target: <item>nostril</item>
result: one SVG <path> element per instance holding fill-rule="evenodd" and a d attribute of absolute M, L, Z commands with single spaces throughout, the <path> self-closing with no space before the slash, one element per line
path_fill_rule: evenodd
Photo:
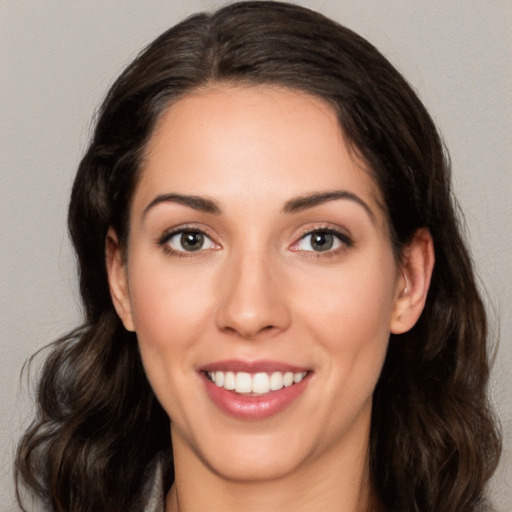
<path fill-rule="evenodd" d="M 282 330 L 278 327 L 273 325 L 267 325 L 260 328 L 256 328 L 252 329 L 247 326 L 230 326 L 228 325 L 221 328 L 221 330 L 228 334 L 237 336 L 244 339 L 251 340 L 256 340 L 260 338 L 264 337 L 268 338 L 273 336 Z"/>

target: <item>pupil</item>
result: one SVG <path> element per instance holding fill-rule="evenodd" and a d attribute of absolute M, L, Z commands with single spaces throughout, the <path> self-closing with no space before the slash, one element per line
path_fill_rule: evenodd
<path fill-rule="evenodd" d="M 311 243 L 313 248 L 317 251 L 326 251 L 332 248 L 334 240 L 333 239 L 333 235 L 328 233 L 317 233 L 312 235 Z"/>
<path fill-rule="evenodd" d="M 188 251 L 196 251 L 202 248 L 204 240 L 204 236 L 200 233 L 196 232 L 188 232 L 182 234 L 181 239 L 181 243 L 183 248 Z"/>

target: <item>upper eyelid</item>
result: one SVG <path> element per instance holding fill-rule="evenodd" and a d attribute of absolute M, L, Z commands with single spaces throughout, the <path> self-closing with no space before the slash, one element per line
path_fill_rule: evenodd
<path fill-rule="evenodd" d="M 295 237 L 297 241 L 302 238 L 308 235 L 320 232 L 328 232 L 333 234 L 338 235 L 343 238 L 352 240 L 353 238 L 351 233 L 346 229 L 339 226 L 334 226 L 330 224 L 326 223 L 327 224 L 322 224 L 305 227 L 301 229 Z"/>
<path fill-rule="evenodd" d="M 187 224 L 183 225 L 179 225 L 175 227 L 166 229 L 158 237 L 159 243 L 163 243 L 171 238 L 177 234 L 184 232 L 196 232 L 201 233 L 213 240 L 215 238 L 210 229 L 203 225 L 199 226 L 192 224 Z"/>

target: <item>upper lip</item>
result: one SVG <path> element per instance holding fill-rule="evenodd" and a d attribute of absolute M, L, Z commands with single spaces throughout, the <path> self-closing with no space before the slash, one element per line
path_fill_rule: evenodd
<path fill-rule="evenodd" d="M 200 367 L 198 371 L 206 372 L 225 371 L 255 373 L 259 373 L 264 372 L 268 373 L 277 372 L 291 372 L 296 373 L 310 371 L 310 368 L 277 361 L 267 360 L 250 360 L 230 359 L 208 363 Z"/>

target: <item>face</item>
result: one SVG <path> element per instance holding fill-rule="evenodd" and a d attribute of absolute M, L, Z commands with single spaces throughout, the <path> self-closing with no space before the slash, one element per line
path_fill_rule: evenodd
<path fill-rule="evenodd" d="M 385 357 L 390 331 L 398 331 L 404 292 L 404 276 L 393 255 L 381 199 L 372 179 L 346 146 L 333 110 L 321 101 L 301 93 L 267 87 L 216 87 L 188 95 L 169 108 L 159 123 L 148 145 L 140 181 L 133 196 L 126 262 L 116 248 L 108 268 L 115 305 L 126 327 L 137 332 L 143 362 L 150 383 L 171 420 L 174 450 L 182 460 L 191 460 L 217 475 L 237 479 L 273 479 L 334 461 L 352 452 L 366 453 L 373 392 Z"/>

